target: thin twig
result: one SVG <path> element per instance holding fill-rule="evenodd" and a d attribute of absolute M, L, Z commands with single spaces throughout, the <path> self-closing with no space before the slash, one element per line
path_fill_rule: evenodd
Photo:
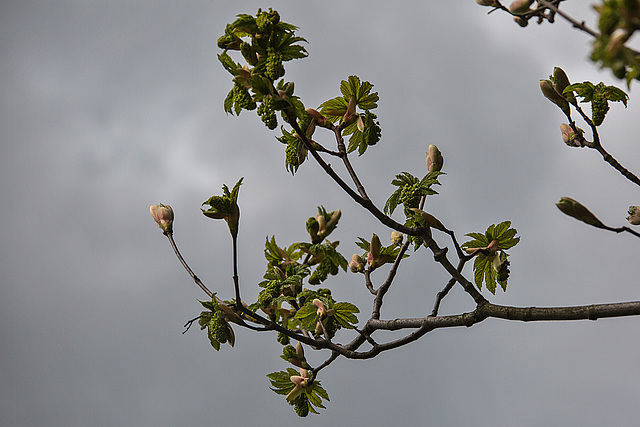
<path fill-rule="evenodd" d="M 197 285 L 211 298 L 213 297 L 213 293 L 209 290 L 195 274 L 188 265 L 185 260 L 180 253 L 176 244 L 174 240 L 172 232 L 168 232 L 164 234 L 166 235 L 176 255 L 180 262 L 188 273 L 192 278 Z"/>
<path fill-rule="evenodd" d="M 379 319 L 381 307 L 383 303 L 383 299 L 386 293 L 389 289 L 394 279 L 401 261 L 402 261 L 404 255 L 410 244 L 410 241 L 407 240 L 402 246 L 387 277 L 385 281 L 378 289 L 375 296 L 373 309 L 371 317 L 375 319 Z"/>

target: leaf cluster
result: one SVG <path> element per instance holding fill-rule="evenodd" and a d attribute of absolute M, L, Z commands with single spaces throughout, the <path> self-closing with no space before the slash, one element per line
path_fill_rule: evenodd
<path fill-rule="evenodd" d="M 219 305 L 214 294 L 211 301 L 199 301 L 207 310 L 201 312 L 198 322 L 202 330 L 206 328 L 207 330 L 207 335 L 213 348 L 219 351 L 220 345 L 228 342 L 232 347 L 235 341 L 235 337 L 233 331 Z"/>
<path fill-rule="evenodd" d="M 521 237 L 515 237 L 517 233 L 517 229 L 511 228 L 511 221 L 505 221 L 499 224 L 494 224 L 488 227 L 484 233 L 469 233 L 465 235 L 473 238 L 461 246 L 467 251 L 471 253 L 478 249 L 483 250 L 477 253 L 474 263 L 474 277 L 477 288 L 482 289 L 482 283 L 484 282 L 488 290 L 494 295 L 497 283 L 506 291 L 509 272 L 509 262 L 505 251 L 515 246 L 519 241 Z"/>
<path fill-rule="evenodd" d="M 243 109 L 254 110 L 257 103 L 261 103 L 257 112 L 268 127 L 273 130 L 278 124 L 274 112 L 288 109 L 298 116 L 302 115 L 304 107 L 297 97 L 293 95 L 294 85 L 278 79 L 284 76 L 285 71 L 283 63 L 295 59 L 303 58 L 308 55 L 306 49 L 299 43 L 307 40 L 295 34 L 297 27 L 281 21 L 278 12 L 271 9 L 263 12 L 260 8 L 256 16 L 241 13 L 233 23 L 227 25 L 224 34 L 218 40 L 218 46 L 225 51 L 217 56 L 222 65 L 234 78 L 234 86 L 225 99 L 224 108 L 227 113 L 238 115 Z M 229 54 L 228 51 L 240 51 L 245 63 L 235 61 Z"/>
<path fill-rule="evenodd" d="M 438 176 L 445 173 L 438 171 L 428 172 L 421 180 L 406 171 L 396 175 L 394 180 L 392 180 L 391 184 L 398 187 L 387 200 L 384 207 L 384 212 L 389 215 L 392 215 L 398 205 L 403 204 L 405 208 L 405 214 L 407 217 L 411 216 L 409 209 L 418 207 L 418 203 L 421 197 L 438 194 L 435 190 L 430 187 L 433 185 L 439 185 Z"/>
<path fill-rule="evenodd" d="M 239 208 L 237 201 L 240 187 L 242 184 L 243 179 L 241 177 L 230 192 L 226 184 L 223 185 L 223 196 L 211 196 L 209 199 L 202 203 L 202 206 L 210 206 L 206 209 L 201 209 L 202 213 L 207 217 L 213 219 L 224 219 L 227 223 L 231 233 L 234 238 L 237 236 L 239 216 Z"/>
<path fill-rule="evenodd" d="M 335 302 L 329 293 L 323 295 L 320 292 L 315 295 L 306 295 L 306 303 L 296 312 L 295 319 L 299 320 L 301 328 L 311 331 L 316 336 L 322 336 L 326 330 L 328 336 L 326 338 L 331 339 L 339 329 L 344 328 L 349 329 L 353 329 L 358 322 L 355 313 L 359 313 L 359 309 L 353 304 L 346 302 Z M 318 314 L 318 309 L 313 303 L 314 299 L 319 299 L 323 304 L 327 313 L 322 315 Z M 319 322 L 322 322 L 322 327 Z"/>
<path fill-rule="evenodd" d="M 299 416 L 304 417 L 310 413 L 318 414 L 316 408 L 320 408 L 325 409 L 322 403 L 323 399 L 329 401 L 328 393 L 321 386 L 320 381 L 314 379 L 307 387 L 303 388 L 302 393 L 295 399 L 288 403 L 295 407 L 296 412 Z M 272 373 L 267 375 L 271 384 L 271 390 L 280 395 L 288 395 L 295 387 L 290 377 L 298 375 L 298 372 L 292 368 L 287 368 L 286 370 Z"/>
<path fill-rule="evenodd" d="M 601 67 L 610 68 L 617 78 L 626 79 L 628 87 L 633 79 L 640 80 L 640 58 L 636 52 L 624 45 L 640 27 L 640 2 L 636 0 L 604 0 L 600 4 L 593 7 L 599 15 L 598 22 L 598 28 L 600 32 L 592 46 L 591 60 L 600 64 Z"/>
<path fill-rule="evenodd" d="M 601 82 L 596 85 L 588 81 L 567 86 L 562 93 L 573 93 L 582 98 L 582 102 L 590 102 L 592 111 L 592 121 L 597 127 L 602 123 L 609 108 L 608 102 L 622 102 L 627 108 L 628 95 L 620 89 L 614 86 L 608 86 Z"/>
<path fill-rule="evenodd" d="M 381 139 L 381 129 L 376 115 L 370 111 L 376 108 L 379 97 L 377 92 L 371 92 L 374 85 L 367 81 L 361 82 L 358 76 L 352 75 L 346 80 L 341 81 L 340 88 L 342 95 L 326 101 L 320 105 L 320 112 L 330 121 L 334 123 L 341 120 L 345 127 L 343 131 L 343 135 L 351 135 L 347 149 L 348 154 L 358 149 L 359 155 L 363 155 L 367 148 L 376 144 Z M 364 113 L 357 113 L 354 107 L 360 108 Z"/>

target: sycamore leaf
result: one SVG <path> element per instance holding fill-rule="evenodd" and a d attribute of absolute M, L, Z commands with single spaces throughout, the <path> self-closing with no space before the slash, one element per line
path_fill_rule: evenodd
<path fill-rule="evenodd" d="M 511 223 L 509 220 L 498 224 L 494 224 L 488 227 L 485 233 L 469 233 L 465 235 L 473 238 L 461 246 L 469 252 L 474 249 L 488 249 L 483 253 L 478 253 L 474 262 L 474 280 L 477 287 L 482 290 L 482 284 L 485 283 L 487 289 L 494 294 L 498 283 L 506 292 L 508 278 L 510 273 L 509 268 L 508 254 L 504 251 L 513 247 L 519 242 L 520 238 L 516 236 L 517 230 L 510 227 Z"/>
<path fill-rule="evenodd" d="M 359 309 L 354 305 L 350 303 L 346 302 L 339 302 L 334 305 L 335 312 L 334 316 L 339 325 L 344 328 L 350 329 L 354 328 L 358 321 L 357 317 L 352 313 L 359 313 Z"/>
<path fill-rule="evenodd" d="M 627 105 L 628 95 L 620 89 L 614 86 L 606 86 L 603 91 L 606 98 L 610 101 L 615 101 L 613 102 L 619 101 L 624 103 L 626 109 Z"/>
<path fill-rule="evenodd" d="M 240 64 L 235 62 L 226 52 L 221 53 L 223 54 L 218 54 L 217 56 L 223 67 L 230 73 L 235 76 L 237 73 L 238 68 L 242 68 Z"/>

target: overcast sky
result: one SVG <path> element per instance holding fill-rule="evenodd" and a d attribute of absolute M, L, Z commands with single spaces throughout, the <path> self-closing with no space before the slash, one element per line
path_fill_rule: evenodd
<path fill-rule="evenodd" d="M 203 217 L 198 205 L 244 175 L 240 198 L 240 279 L 244 297 L 253 302 L 265 267 L 264 237 L 274 235 L 282 246 L 305 239 L 304 223 L 320 203 L 330 210 L 341 208 L 344 216 L 334 235 L 345 258 L 360 250 L 352 242 L 375 232 L 385 238 L 389 233 L 343 194 L 310 161 L 293 177 L 285 171 L 283 147 L 253 113 L 227 117 L 221 105 L 232 84 L 228 73 L 218 64 L 216 41 L 234 15 L 272 6 L 308 40 L 309 58 L 287 63 L 287 76 L 308 108 L 338 95 L 339 82 L 353 73 L 373 83 L 380 96 L 378 112 L 384 139 L 354 163 L 373 199 L 381 206 L 392 191 L 392 175 L 404 171 L 423 176 L 426 146 L 437 143 L 445 157 L 443 184 L 427 208 L 462 237 L 508 219 L 519 232 L 522 242 L 511 251 L 512 274 L 507 292 L 483 293 L 495 303 L 523 306 L 573 305 L 638 300 L 637 239 L 588 227 L 561 214 L 554 205 L 562 195 L 581 200 L 608 225 L 624 226 L 627 206 L 640 203 L 639 189 L 601 161 L 596 152 L 564 146 L 558 129 L 564 115 L 541 96 L 537 83 L 559 64 L 573 81 L 593 80 L 626 87 L 607 72 L 600 72 L 587 61 L 590 39 L 563 22 L 521 29 L 507 16 L 467 2 L 301 1 L 47 1 L 19 0 L 0 4 L 0 173 L 2 236 L 0 267 L 0 413 L 5 426 L 146 426 L 207 425 L 473 425 L 632 425 L 640 416 L 639 318 L 555 323 L 523 323 L 489 320 L 470 328 L 435 330 L 417 342 L 363 363 L 339 359 L 319 377 L 331 399 L 323 413 L 300 422 L 283 398 L 270 391 L 266 373 L 286 369 L 274 336 L 236 329 L 236 346 L 214 351 L 197 327 L 183 335 L 183 323 L 199 314 L 202 294 L 182 269 L 147 209 L 152 203 L 170 203 L 176 212 L 175 239 L 198 276 L 223 298 L 232 298 L 230 239 L 224 223 Z M 447 277 L 423 249 L 408 261 L 389 293 L 382 318 L 427 316 Z M 631 170 L 640 171 L 637 145 L 639 104 L 632 93 L 629 108 L 613 105 L 600 134 L 606 148 Z M 336 300 L 355 302 L 361 309 L 360 320 L 370 313 L 370 294 L 356 275 L 343 275 L 328 283 Z M 456 289 L 443 303 L 442 315 L 473 310 L 468 296 Z M 595 27 L 587 1 L 566 9 Z M 319 365 L 329 354 L 307 352 L 312 365 Z M 316 133 L 317 139 L 329 146 L 331 134 Z"/>

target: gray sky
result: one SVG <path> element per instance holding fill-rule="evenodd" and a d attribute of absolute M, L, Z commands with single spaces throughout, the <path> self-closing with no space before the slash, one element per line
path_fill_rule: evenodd
<path fill-rule="evenodd" d="M 564 23 L 521 29 L 505 15 L 491 14 L 471 1 L 452 7 L 447 2 L 215 1 L 141 2 L 5 1 L 0 7 L 0 99 L 2 244 L 0 248 L 0 411 L 5 426 L 136 426 L 294 424 L 299 420 L 283 398 L 269 391 L 266 374 L 286 368 L 273 336 L 236 329 L 237 344 L 215 353 L 197 327 L 182 336 L 184 322 L 198 314 L 203 295 L 185 273 L 147 211 L 150 204 L 166 202 L 176 210 L 175 239 L 197 274 L 224 298 L 232 298 L 229 236 L 225 224 L 205 219 L 198 210 L 201 202 L 245 176 L 240 196 L 240 281 L 246 300 L 255 298 L 264 269 L 263 239 L 274 234 L 282 246 L 305 239 L 304 223 L 320 204 L 344 213 L 335 235 L 346 258 L 356 251 L 355 238 L 389 234 L 338 190 L 311 161 L 293 178 L 284 169 L 283 147 L 253 113 L 227 117 L 221 105 L 232 81 L 216 60 L 216 40 L 236 14 L 272 6 L 308 40 L 309 58 L 288 63 L 287 76 L 309 108 L 338 95 L 339 81 L 354 73 L 374 84 L 381 97 L 378 110 L 384 139 L 354 164 L 373 198 L 381 207 L 392 190 L 390 179 L 403 170 L 422 176 L 427 145 L 437 143 L 446 158 L 440 195 L 429 199 L 428 209 L 462 236 L 509 218 L 523 240 L 511 251 L 512 273 L 507 293 L 485 294 L 495 303 L 518 305 L 574 305 L 639 299 L 637 270 L 630 262 L 638 240 L 590 228 L 561 214 L 553 204 L 563 195 L 581 200 L 607 224 L 624 226 L 627 206 L 640 203 L 638 189 L 601 161 L 595 152 L 565 147 L 560 138 L 561 113 L 540 95 L 537 82 L 559 64 L 573 81 L 590 80 L 625 86 L 586 62 L 590 40 Z M 322 414 L 303 421 L 308 425 L 582 425 L 629 425 L 639 417 L 638 318 L 556 323 L 522 323 L 488 320 L 471 328 L 433 331 L 414 344 L 361 363 L 339 359 L 319 377 L 331 398 Z M 407 261 L 383 308 L 382 318 L 426 316 L 447 278 L 423 250 Z M 640 171 L 636 145 L 639 107 L 632 94 L 628 110 L 615 103 L 601 131 L 605 147 L 631 170 Z M 337 300 L 352 301 L 367 315 L 371 297 L 357 276 L 344 274 L 329 284 Z M 474 309 L 470 299 L 457 289 L 443 302 L 443 315 Z M 593 25 L 593 17 L 585 3 L 570 10 Z M 328 354 L 308 355 L 317 366 Z M 317 137 L 328 145 L 330 134 Z"/>

